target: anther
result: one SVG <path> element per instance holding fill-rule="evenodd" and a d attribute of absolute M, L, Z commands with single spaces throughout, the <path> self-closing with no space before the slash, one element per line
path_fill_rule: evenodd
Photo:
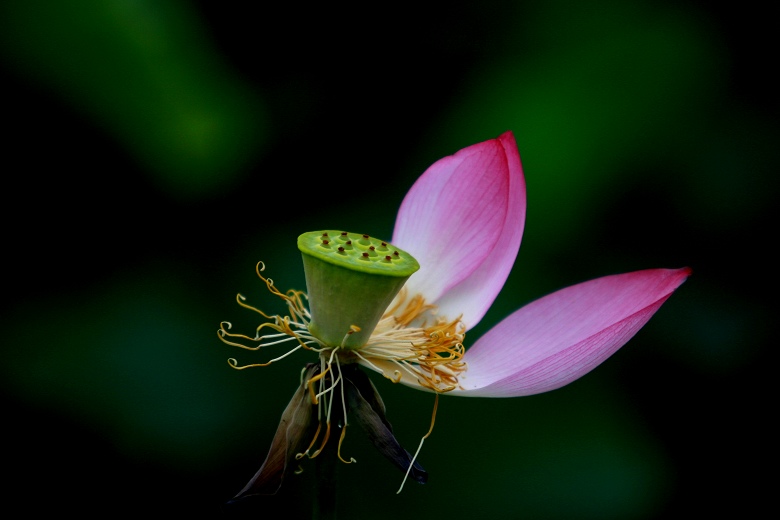
<path fill-rule="evenodd" d="M 340 452 L 341 448 L 346 432 L 346 425 L 347 427 L 346 423 L 342 429 L 342 430 L 338 444 L 337 451 L 337 455 L 339 459 L 343 462 L 348 464 L 358 462 L 353 458 L 351 456 L 349 461 L 346 460 L 342 457 Z"/>
<path fill-rule="evenodd" d="M 329 439 L 330 433 L 330 427 L 331 425 L 330 421 L 326 421 L 326 430 L 325 435 L 319 449 L 311 455 L 308 455 L 311 460 L 316 457 L 320 454 L 327 443 Z"/>

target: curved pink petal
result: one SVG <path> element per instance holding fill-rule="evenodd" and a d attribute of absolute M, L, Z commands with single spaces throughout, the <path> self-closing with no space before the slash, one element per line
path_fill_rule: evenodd
<path fill-rule="evenodd" d="M 526 186 L 517 146 L 513 135 L 508 132 L 498 138 L 504 149 L 507 159 L 509 184 L 508 193 L 508 206 L 502 231 L 491 253 L 470 276 L 457 285 L 451 288 L 440 298 L 436 301 L 441 315 L 450 317 L 461 316 L 468 329 L 472 328 L 482 319 L 502 288 L 515 262 L 523 235 L 526 211 Z"/>
<path fill-rule="evenodd" d="M 470 146 L 438 161 L 428 168 L 412 187 L 401 204 L 395 226 L 392 242 L 414 255 L 421 265 L 420 270 L 411 277 L 406 286 L 411 294 L 422 293 L 428 302 L 436 302 L 440 307 L 441 314 L 450 317 L 461 316 L 469 329 L 479 322 L 503 286 L 515 260 L 521 242 L 525 218 L 526 198 L 525 183 L 516 143 L 511 132 L 506 132 L 497 138 Z"/>
<path fill-rule="evenodd" d="M 465 396 L 498 397 L 524 396 L 549 391 L 568 384 L 595 368 L 628 341 L 650 318 L 674 291 L 692 273 L 689 268 L 676 269 L 653 269 L 603 277 L 565 288 L 526 305 L 499 323 L 467 350 L 464 359 L 468 364 L 468 371 L 460 380 L 463 390 L 455 390 L 453 394 Z"/>

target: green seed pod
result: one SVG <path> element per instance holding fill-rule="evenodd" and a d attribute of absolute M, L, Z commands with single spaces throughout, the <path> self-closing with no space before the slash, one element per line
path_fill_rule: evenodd
<path fill-rule="evenodd" d="M 298 238 L 298 247 L 302 253 L 311 317 L 309 331 L 326 345 L 331 347 L 342 346 L 349 349 L 358 349 L 365 344 L 387 308 L 410 276 L 419 269 L 419 263 L 408 253 L 388 243 L 366 235 L 330 230 L 303 233 Z"/>

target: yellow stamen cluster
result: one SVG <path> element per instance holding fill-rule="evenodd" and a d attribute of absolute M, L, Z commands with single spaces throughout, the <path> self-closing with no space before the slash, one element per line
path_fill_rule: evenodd
<path fill-rule="evenodd" d="M 272 279 L 264 277 L 261 273 L 265 268 L 263 263 L 259 262 L 256 267 L 256 273 L 271 293 L 285 301 L 289 316 L 269 315 L 258 309 L 245 303 L 246 298 L 239 293 L 236 298 L 238 304 L 259 314 L 267 320 L 258 326 L 254 337 L 228 332 L 232 327 L 232 323 L 225 321 L 221 322 L 218 334 L 220 340 L 229 345 L 253 351 L 291 341 L 295 341 L 299 344 L 288 352 L 265 363 L 261 363 L 239 366 L 234 358 L 229 358 L 228 362 L 232 367 L 240 370 L 251 367 L 266 366 L 285 357 L 302 348 L 308 350 L 320 352 L 319 341 L 308 332 L 309 313 L 304 301 L 307 295 L 302 291 L 289 289 L 286 293 L 280 292 L 275 286 Z M 227 339 L 229 338 L 257 342 L 257 346 L 249 346 Z M 276 332 L 266 335 L 262 335 L 263 329 L 270 329 Z"/>
<path fill-rule="evenodd" d="M 338 348 L 332 350 L 327 363 L 321 354 L 320 359 L 321 365 L 319 374 L 306 381 L 312 404 L 318 406 L 318 427 L 308 447 L 304 452 L 296 454 L 296 460 L 300 460 L 305 456 L 312 459 L 318 456 L 324 449 L 330 437 L 332 407 L 336 398 L 340 398 L 343 412 L 343 423 L 337 449 L 337 456 L 343 463 L 351 463 L 356 462 L 353 457 L 346 461 L 341 454 L 341 447 L 346 433 L 346 429 L 348 425 L 346 407 L 342 380 L 341 366 L 337 354 Z M 320 435 L 324 421 L 326 427 L 325 432 L 319 447 L 315 452 L 311 451 Z M 341 391 L 339 396 L 334 395 L 337 388 Z M 314 387 L 315 383 L 319 386 L 316 393 Z M 334 371 L 331 370 L 334 363 L 336 367 Z"/>
<path fill-rule="evenodd" d="M 462 342 L 465 336 L 465 326 L 459 318 L 452 321 L 435 316 L 436 306 L 426 303 L 421 295 L 416 295 L 407 301 L 403 289 L 392 307 L 388 309 L 372 334 L 367 344 L 356 352 L 357 356 L 395 382 L 399 382 L 404 375 L 414 377 L 421 386 L 438 393 L 448 392 L 458 387 L 458 376 L 466 370 L 466 364 L 462 360 L 465 350 Z M 395 367 L 392 377 L 376 366 L 371 360 L 390 361 Z M 432 320 L 434 324 L 428 324 L 428 320 Z"/>

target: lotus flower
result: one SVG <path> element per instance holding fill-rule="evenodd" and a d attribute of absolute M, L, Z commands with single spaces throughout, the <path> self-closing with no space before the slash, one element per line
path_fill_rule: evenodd
<path fill-rule="evenodd" d="M 470 146 L 431 165 L 409 190 L 400 207 L 390 243 L 364 235 L 332 230 L 304 233 L 298 238 L 309 292 L 292 290 L 282 294 L 264 274 L 260 263 L 257 272 L 271 292 L 285 301 L 289 315 L 269 315 L 237 298 L 240 304 L 265 317 L 254 337 L 230 332 L 230 322 L 223 322 L 218 336 L 226 343 L 255 351 L 292 343 L 292 349 L 261 365 L 277 361 L 300 349 L 316 352 L 320 361 L 306 366 L 299 386 L 283 417 L 264 465 L 236 497 L 274 493 L 301 459 L 318 457 L 329 442 L 332 417 L 341 431 L 336 454 L 342 461 L 341 448 L 348 424 L 359 423 L 383 454 L 415 480 L 425 483 L 427 472 L 395 439 L 378 391 L 359 366 L 376 371 L 392 381 L 439 395 L 505 398 L 530 395 L 557 389 L 588 373 L 620 348 L 641 328 L 691 273 L 691 269 L 650 269 L 602 277 L 562 289 L 519 308 L 470 345 L 466 335 L 484 316 L 503 286 L 515 262 L 523 234 L 526 208 L 525 181 L 514 136 L 508 131 L 497 138 Z M 229 364 L 238 370 L 259 364 L 241 366 L 232 357 Z"/>

